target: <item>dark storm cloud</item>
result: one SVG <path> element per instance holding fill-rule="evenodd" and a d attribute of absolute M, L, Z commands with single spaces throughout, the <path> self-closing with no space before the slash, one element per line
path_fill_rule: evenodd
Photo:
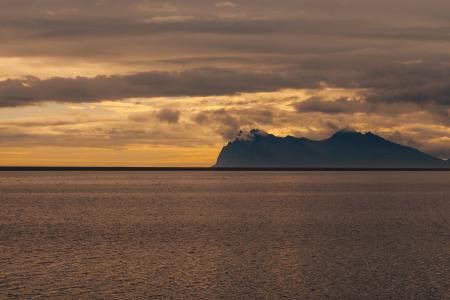
<path fill-rule="evenodd" d="M 393 103 L 402 102 L 413 102 L 419 104 L 433 103 L 445 106 L 450 106 L 450 84 L 440 83 L 435 84 L 431 83 L 432 84 L 426 84 L 419 86 L 412 86 L 397 88 L 382 88 L 376 89 L 371 93 L 369 95 L 369 100 Z"/>
<path fill-rule="evenodd" d="M 429 63 L 422 62 L 410 64 L 395 64 L 381 68 L 373 68 L 360 78 L 361 83 L 367 87 L 368 91 L 365 96 L 367 103 L 387 103 L 391 104 L 400 103 L 413 103 L 426 108 L 435 109 L 440 106 L 445 110 L 450 106 L 450 66 L 446 63 Z"/>
<path fill-rule="evenodd" d="M 42 80 L 34 77 L 30 77 L 24 80 L 7 80 L 0 82 L 0 106 L 10 107 L 33 104 L 46 101 L 67 102 L 94 102 L 104 100 L 115 100 L 124 98 L 141 97 L 176 96 L 194 96 L 223 95 L 244 92 L 271 91 L 287 87 L 311 87 L 315 86 L 314 82 L 279 73 L 248 72 L 208 68 L 202 68 L 179 72 L 150 72 L 127 75 L 99 76 L 92 78 L 81 77 L 73 78 L 53 78 Z"/>
<path fill-rule="evenodd" d="M 336 67 L 324 72 L 312 69 L 308 66 L 303 69 L 293 69 L 269 71 L 263 72 L 213 68 L 199 68 L 176 72 L 146 72 L 134 74 L 88 77 L 65 78 L 59 77 L 44 79 L 33 77 L 0 81 L 0 107 L 10 107 L 35 104 L 48 101 L 77 103 L 90 102 L 98 102 L 104 100 L 118 100 L 126 98 L 226 95 L 247 92 L 274 91 L 285 88 L 317 88 L 323 83 L 336 87 L 365 89 L 365 102 L 352 101 L 344 98 L 332 102 L 317 98 L 312 98 L 295 105 L 296 109 L 304 112 L 349 113 L 370 111 L 376 103 L 412 103 L 425 107 L 431 104 L 448 108 L 450 104 L 450 71 L 445 67 L 436 68 L 432 65 L 413 68 L 392 65 L 389 70 L 357 68 L 351 69 Z"/>

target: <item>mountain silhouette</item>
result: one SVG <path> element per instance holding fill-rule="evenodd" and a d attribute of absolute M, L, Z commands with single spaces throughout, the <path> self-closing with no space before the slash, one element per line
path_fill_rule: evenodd
<path fill-rule="evenodd" d="M 218 157 L 217 162 L 214 167 L 303 167 L 321 168 L 393 168 L 448 167 L 449 163 L 413 148 L 394 143 L 370 132 L 366 133 L 344 130 L 337 132 L 328 139 L 316 141 L 305 138 L 298 138 L 291 136 L 279 137 L 257 129 L 246 132 L 241 132 L 223 148 Z"/>

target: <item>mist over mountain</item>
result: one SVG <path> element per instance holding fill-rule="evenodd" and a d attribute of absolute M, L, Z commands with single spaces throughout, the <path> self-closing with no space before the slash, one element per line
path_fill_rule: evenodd
<path fill-rule="evenodd" d="M 279 137 L 257 129 L 247 132 L 241 131 L 234 140 L 230 141 L 221 151 L 214 167 L 322 167 L 326 168 L 331 167 L 343 168 L 347 167 L 368 168 L 386 168 L 449 167 L 449 160 L 445 161 L 420 151 L 414 148 L 392 142 L 370 132 L 364 133 L 346 130 L 339 131 L 327 139 L 316 141 L 305 138 L 299 138 L 291 136 Z"/>

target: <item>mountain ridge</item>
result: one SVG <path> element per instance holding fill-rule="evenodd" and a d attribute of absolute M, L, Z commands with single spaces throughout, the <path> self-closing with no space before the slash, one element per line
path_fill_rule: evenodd
<path fill-rule="evenodd" d="M 443 168 L 448 167 L 449 162 L 440 159 L 414 148 L 395 143 L 370 132 L 363 133 L 351 130 L 339 130 L 327 139 L 316 141 L 302 137 L 300 138 L 291 136 L 279 137 L 258 129 L 253 129 L 247 132 L 241 130 L 235 138 L 227 143 L 219 154 L 215 167 L 290 167 L 345 168 L 351 167 L 362 168 L 403 168 L 430 167 Z"/>

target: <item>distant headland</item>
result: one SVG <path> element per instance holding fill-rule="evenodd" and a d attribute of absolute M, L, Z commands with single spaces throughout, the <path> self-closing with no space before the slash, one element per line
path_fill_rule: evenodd
<path fill-rule="evenodd" d="M 232 167 L 245 168 L 371 168 L 450 168 L 450 162 L 438 158 L 414 148 L 392 142 L 370 132 L 364 133 L 346 130 L 339 131 L 327 139 L 316 141 L 305 138 L 299 138 L 291 136 L 279 137 L 257 129 L 246 132 L 242 131 L 221 150 L 214 168 L 228 168 Z"/>

